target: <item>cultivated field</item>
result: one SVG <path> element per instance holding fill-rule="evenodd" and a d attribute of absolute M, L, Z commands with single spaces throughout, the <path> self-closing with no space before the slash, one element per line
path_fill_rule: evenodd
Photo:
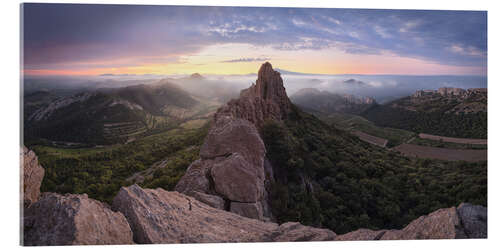
<path fill-rule="evenodd" d="M 448 137 L 433 135 L 422 133 L 420 133 L 419 136 L 420 138 L 434 140 L 440 141 L 441 140 L 445 142 L 459 143 L 464 144 L 479 144 L 483 145 L 487 144 L 487 139 L 478 139 L 462 138 Z"/>
<path fill-rule="evenodd" d="M 409 140 L 417 134 L 409 131 L 398 129 L 386 127 L 379 127 L 364 118 L 360 116 L 345 114 L 332 114 L 327 117 L 321 118 L 328 123 L 333 124 L 338 128 L 350 131 L 361 131 L 369 135 L 377 137 L 381 139 L 387 139 L 386 147 L 392 147 L 400 144 L 405 142 Z"/>
<path fill-rule="evenodd" d="M 360 131 L 352 131 L 351 133 L 355 135 L 362 140 L 369 143 L 382 147 L 386 147 L 388 141 L 389 140 L 378 137 L 370 135 Z"/>
<path fill-rule="evenodd" d="M 422 146 L 411 144 L 405 144 L 407 143 L 394 147 L 394 151 L 395 150 L 402 153 L 407 156 L 422 158 L 426 158 L 443 160 L 454 161 L 458 161 L 460 160 L 473 162 L 480 161 L 487 161 L 487 150 L 478 150 L 456 149 L 440 148 L 434 147 Z"/>

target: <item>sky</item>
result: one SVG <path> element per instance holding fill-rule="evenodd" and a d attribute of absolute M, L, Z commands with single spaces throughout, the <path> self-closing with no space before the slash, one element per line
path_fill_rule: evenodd
<path fill-rule="evenodd" d="M 82 76 L 109 74 L 156 74 L 160 75 L 197 73 L 206 74 L 254 74 L 263 62 L 268 61 L 275 67 L 289 71 L 316 74 L 384 74 L 407 75 L 487 75 L 487 13 L 479 11 L 372 10 L 362 9 L 210 7 L 121 5 L 22 4 L 23 74 L 28 75 L 47 75 Z"/>

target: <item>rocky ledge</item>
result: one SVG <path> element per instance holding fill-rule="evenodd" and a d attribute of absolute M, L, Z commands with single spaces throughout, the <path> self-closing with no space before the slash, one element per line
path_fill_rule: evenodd
<path fill-rule="evenodd" d="M 71 245 L 94 244 L 148 244 L 165 243 L 266 242 L 319 241 L 378 240 L 442 239 L 487 238 L 487 227 L 486 208 L 463 203 L 457 208 L 440 209 L 428 215 L 420 217 L 401 230 L 376 230 L 362 229 L 338 236 L 331 230 L 305 226 L 297 222 L 290 222 L 279 224 L 248 218 L 220 209 L 214 208 L 192 197 L 174 191 L 170 192 L 162 189 L 145 189 L 135 185 L 128 187 L 122 187 L 113 201 L 112 210 L 104 204 L 89 198 L 85 195 L 60 195 L 46 192 L 42 198 L 27 209 L 24 216 L 24 245 Z"/>
<path fill-rule="evenodd" d="M 413 221 L 401 230 L 380 230 L 376 231 L 367 229 L 361 229 L 345 234 L 337 236 L 336 240 L 404 240 L 427 239 L 455 239 L 478 238 L 487 238 L 487 210 L 485 207 L 473 205 L 466 203 L 462 203 L 457 208 L 453 207 L 440 209 L 428 215 L 422 216 Z"/>
<path fill-rule="evenodd" d="M 214 208 L 191 197 L 177 192 L 169 192 L 162 189 L 143 189 L 136 185 L 128 187 L 122 187 L 113 202 L 112 208 L 123 213 L 127 219 L 132 229 L 135 242 L 144 244 L 159 243 L 197 243 L 220 242 L 255 242 L 288 241 L 331 240 L 335 239 L 335 233 L 329 230 L 304 226 L 299 223 L 285 223 L 280 226 L 275 223 L 261 221 L 240 216 L 234 213 Z"/>
<path fill-rule="evenodd" d="M 44 170 L 42 166 L 38 163 L 38 159 L 34 152 L 30 150 L 23 146 L 20 153 L 20 160 L 22 165 L 21 170 L 22 191 L 22 198 L 24 205 L 22 206 L 27 207 L 38 200 L 40 195 L 40 188 L 44 175 Z"/>
<path fill-rule="evenodd" d="M 98 201 L 88 198 L 86 194 L 80 195 L 71 194 L 63 195 L 52 193 L 44 193 L 41 199 L 32 205 L 24 211 L 24 236 L 23 234 L 24 245 L 31 246 L 37 245 L 41 246 L 48 245 L 92 245 L 115 244 L 133 244 L 132 236 L 132 232 L 124 216 L 119 212 L 114 212 L 106 205 Z"/>

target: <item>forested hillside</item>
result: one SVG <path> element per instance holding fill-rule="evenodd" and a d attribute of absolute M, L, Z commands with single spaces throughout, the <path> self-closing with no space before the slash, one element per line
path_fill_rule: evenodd
<path fill-rule="evenodd" d="M 347 133 L 325 124 L 312 115 L 304 113 L 295 107 L 284 125 L 269 120 L 261 130 L 266 145 L 267 155 L 275 168 L 276 181 L 273 185 L 271 197 L 273 212 L 279 222 L 290 221 L 299 221 L 308 225 L 323 226 L 342 233 L 361 228 L 399 228 L 419 216 L 439 208 L 453 206 L 465 201 L 486 206 L 487 196 L 487 167 L 486 162 L 474 163 L 437 161 L 406 158 L 395 152 L 384 150 L 363 142 Z"/>
<path fill-rule="evenodd" d="M 486 89 L 470 89 L 466 90 L 457 88 L 440 88 L 439 90 L 429 91 L 418 91 L 413 95 L 399 99 L 384 105 L 375 105 L 364 111 L 361 115 L 377 124 L 377 125 L 398 128 L 408 130 L 419 133 L 425 133 L 445 136 L 465 138 L 487 138 L 487 93 Z"/>

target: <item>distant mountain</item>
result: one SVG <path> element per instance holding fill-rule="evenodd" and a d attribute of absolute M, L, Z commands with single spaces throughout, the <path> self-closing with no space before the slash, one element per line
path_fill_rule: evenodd
<path fill-rule="evenodd" d="M 365 86 L 366 84 L 365 82 L 354 79 L 350 78 L 352 79 L 349 79 L 342 82 L 345 84 L 347 84 L 353 86 Z"/>
<path fill-rule="evenodd" d="M 165 107 L 174 106 L 186 109 L 197 104 L 197 101 L 188 93 L 175 84 L 165 80 L 161 80 L 156 83 L 145 85 L 145 84 L 130 86 L 122 88 L 108 89 L 101 89 L 100 92 L 108 93 L 114 96 L 128 101 L 137 104 L 153 115 L 165 115 Z"/>
<path fill-rule="evenodd" d="M 375 99 L 368 97 L 357 97 L 353 95 L 343 94 L 337 94 L 326 91 L 322 91 L 312 88 L 306 88 L 298 91 L 290 97 L 293 103 L 308 110 L 314 110 L 329 114 L 334 113 L 343 113 L 358 114 L 364 111 L 376 103 Z"/>
<path fill-rule="evenodd" d="M 212 99 L 224 103 L 235 97 L 237 97 L 240 90 L 233 84 L 222 79 L 220 80 L 215 80 L 209 79 L 205 77 L 198 73 L 194 73 L 188 77 L 181 78 L 177 79 L 169 79 L 169 81 L 174 83 L 181 87 L 184 90 L 194 95 L 199 97 Z"/>
<path fill-rule="evenodd" d="M 445 136 L 469 138 L 487 138 L 487 89 L 483 88 L 468 89 L 468 90 L 457 88 L 441 88 L 437 90 L 422 90 L 416 91 L 413 95 L 398 99 L 383 105 L 376 105 L 363 112 L 362 116 L 374 122 L 378 125 L 404 129 L 416 132 L 421 132 Z"/>
<path fill-rule="evenodd" d="M 197 73 L 193 73 L 190 77 L 192 79 L 204 79 L 206 78 L 201 75 L 202 74 Z"/>
<path fill-rule="evenodd" d="M 105 144 L 121 142 L 125 142 L 129 139 L 159 129 L 166 128 L 196 114 L 199 110 L 192 109 L 200 103 L 186 92 L 174 84 L 162 79 L 156 83 L 148 85 L 138 85 L 121 88 L 105 89 L 83 92 L 67 97 L 56 98 L 42 105 L 35 111 L 29 110 L 30 114 L 25 119 L 25 135 L 29 138 L 42 138 L 55 141 L 98 144 Z M 28 95 L 25 102 L 25 110 L 33 106 L 36 100 L 51 94 L 41 93 Z"/>

